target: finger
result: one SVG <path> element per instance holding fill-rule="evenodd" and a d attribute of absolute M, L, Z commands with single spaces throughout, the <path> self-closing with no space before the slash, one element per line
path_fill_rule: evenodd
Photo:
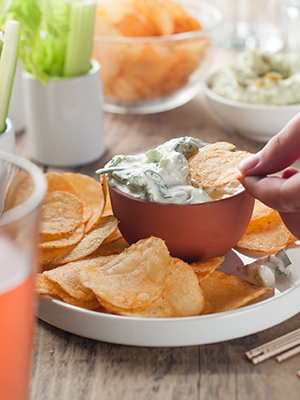
<path fill-rule="evenodd" d="M 300 171 L 295 168 L 294 168 L 290 167 L 292 168 L 287 168 L 287 169 L 283 171 L 282 176 L 282 178 L 287 179 L 299 172 Z"/>
<path fill-rule="evenodd" d="M 300 212 L 300 174 L 299 172 L 286 179 L 275 176 L 269 177 L 253 177 L 251 176 L 243 178 L 242 183 L 249 193 L 254 197 L 258 199 L 267 205 L 281 212 L 289 213 Z"/>
<path fill-rule="evenodd" d="M 240 165 L 241 171 L 246 175 L 269 175 L 280 171 L 286 168 L 300 158 L 300 114 L 299 114 L 291 120 L 280 132 L 269 141 L 261 151 L 243 161 Z"/>

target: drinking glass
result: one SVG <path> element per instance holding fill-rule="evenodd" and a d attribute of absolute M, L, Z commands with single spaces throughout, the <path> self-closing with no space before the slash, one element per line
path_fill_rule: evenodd
<path fill-rule="evenodd" d="M 262 49 L 260 50 L 275 52 L 282 50 L 285 44 L 286 34 L 286 21 L 281 10 L 282 4 L 282 0 L 212 0 L 220 8 L 224 15 L 224 23 L 221 29 L 220 36 L 218 41 L 221 46 L 241 50 Z"/>
<path fill-rule="evenodd" d="M 41 170 L 32 163 L 13 154 L 0 151 L 0 400 L 27 400 L 29 395 L 29 382 L 32 352 L 34 319 L 34 276 L 36 265 L 38 227 L 41 205 L 47 189 L 46 180 Z"/>
<path fill-rule="evenodd" d="M 300 53 L 300 0 L 281 0 L 282 6 L 282 10 L 284 17 L 286 21 L 287 31 L 287 37 L 285 49 L 287 53 Z"/>

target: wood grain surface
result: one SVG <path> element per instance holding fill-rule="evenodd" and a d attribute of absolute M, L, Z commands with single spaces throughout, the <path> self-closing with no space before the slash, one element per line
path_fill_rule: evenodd
<path fill-rule="evenodd" d="M 243 338 L 216 344 L 176 348 L 145 348 L 115 345 L 91 340 L 67 333 L 38 320 L 36 326 L 32 373 L 30 400 L 220 400 L 300 400 L 300 380 L 295 374 L 300 368 L 300 354 L 280 364 L 271 359 L 255 366 L 244 357 L 246 351 L 286 333 L 300 327 L 300 313 L 294 317 L 277 326 L 260 333 Z M 87 174 L 96 178 L 95 170 L 103 166 L 114 154 L 131 154 L 150 149 L 174 137 L 186 136 L 194 136 L 206 142 L 225 140 L 234 143 L 238 149 L 257 152 L 263 145 L 241 137 L 219 121 L 209 108 L 201 91 L 196 98 L 180 108 L 171 111 L 150 115 L 125 115 L 105 114 L 105 131 L 107 151 L 103 158 L 92 164 L 72 169 L 64 169 L 41 166 L 44 171 L 61 171 L 70 170 Z M 213 72 L 231 62 L 235 56 L 234 52 L 218 49 L 218 56 L 208 72 Z M 27 145 L 26 131 L 17 136 L 17 154 L 30 159 Z"/>

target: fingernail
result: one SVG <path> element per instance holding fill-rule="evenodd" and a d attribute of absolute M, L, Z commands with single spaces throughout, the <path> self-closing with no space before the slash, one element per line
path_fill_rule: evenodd
<path fill-rule="evenodd" d="M 255 154 L 245 159 L 240 163 L 239 168 L 241 170 L 244 172 L 248 172 L 254 168 L 258 163 L 259 162 L 259 158 L 258 154 Z"/>

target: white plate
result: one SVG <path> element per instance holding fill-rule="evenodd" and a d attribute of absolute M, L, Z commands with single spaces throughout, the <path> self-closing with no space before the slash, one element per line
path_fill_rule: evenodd
<path fill-rule="evenodd" d="M 91 339 L 125 345 L 156 347 L 185 346 L 207 344 L 229 340 L 253 334 L 271 327 L 284 321 L 298 313 L 300 309 L 300 245 L 290 248 L 287 252 L 293 264 L 290 268 L 290 277 L 278 280 L 274 296 L 256 303 L 236 310 L 208 315 L 192 317 L 163 319 L 145 319 L 119 316 L 100 313 L 79 308 L 49 297 L 39 296 L 37 316 L 44 321 L 56 327 L 68 332 Z M 221 270 L 241 277 L 235 268 L 253 261 L 253 255 L 249 256 L 232 250 L 226 254 L 225 263 Z"/>

